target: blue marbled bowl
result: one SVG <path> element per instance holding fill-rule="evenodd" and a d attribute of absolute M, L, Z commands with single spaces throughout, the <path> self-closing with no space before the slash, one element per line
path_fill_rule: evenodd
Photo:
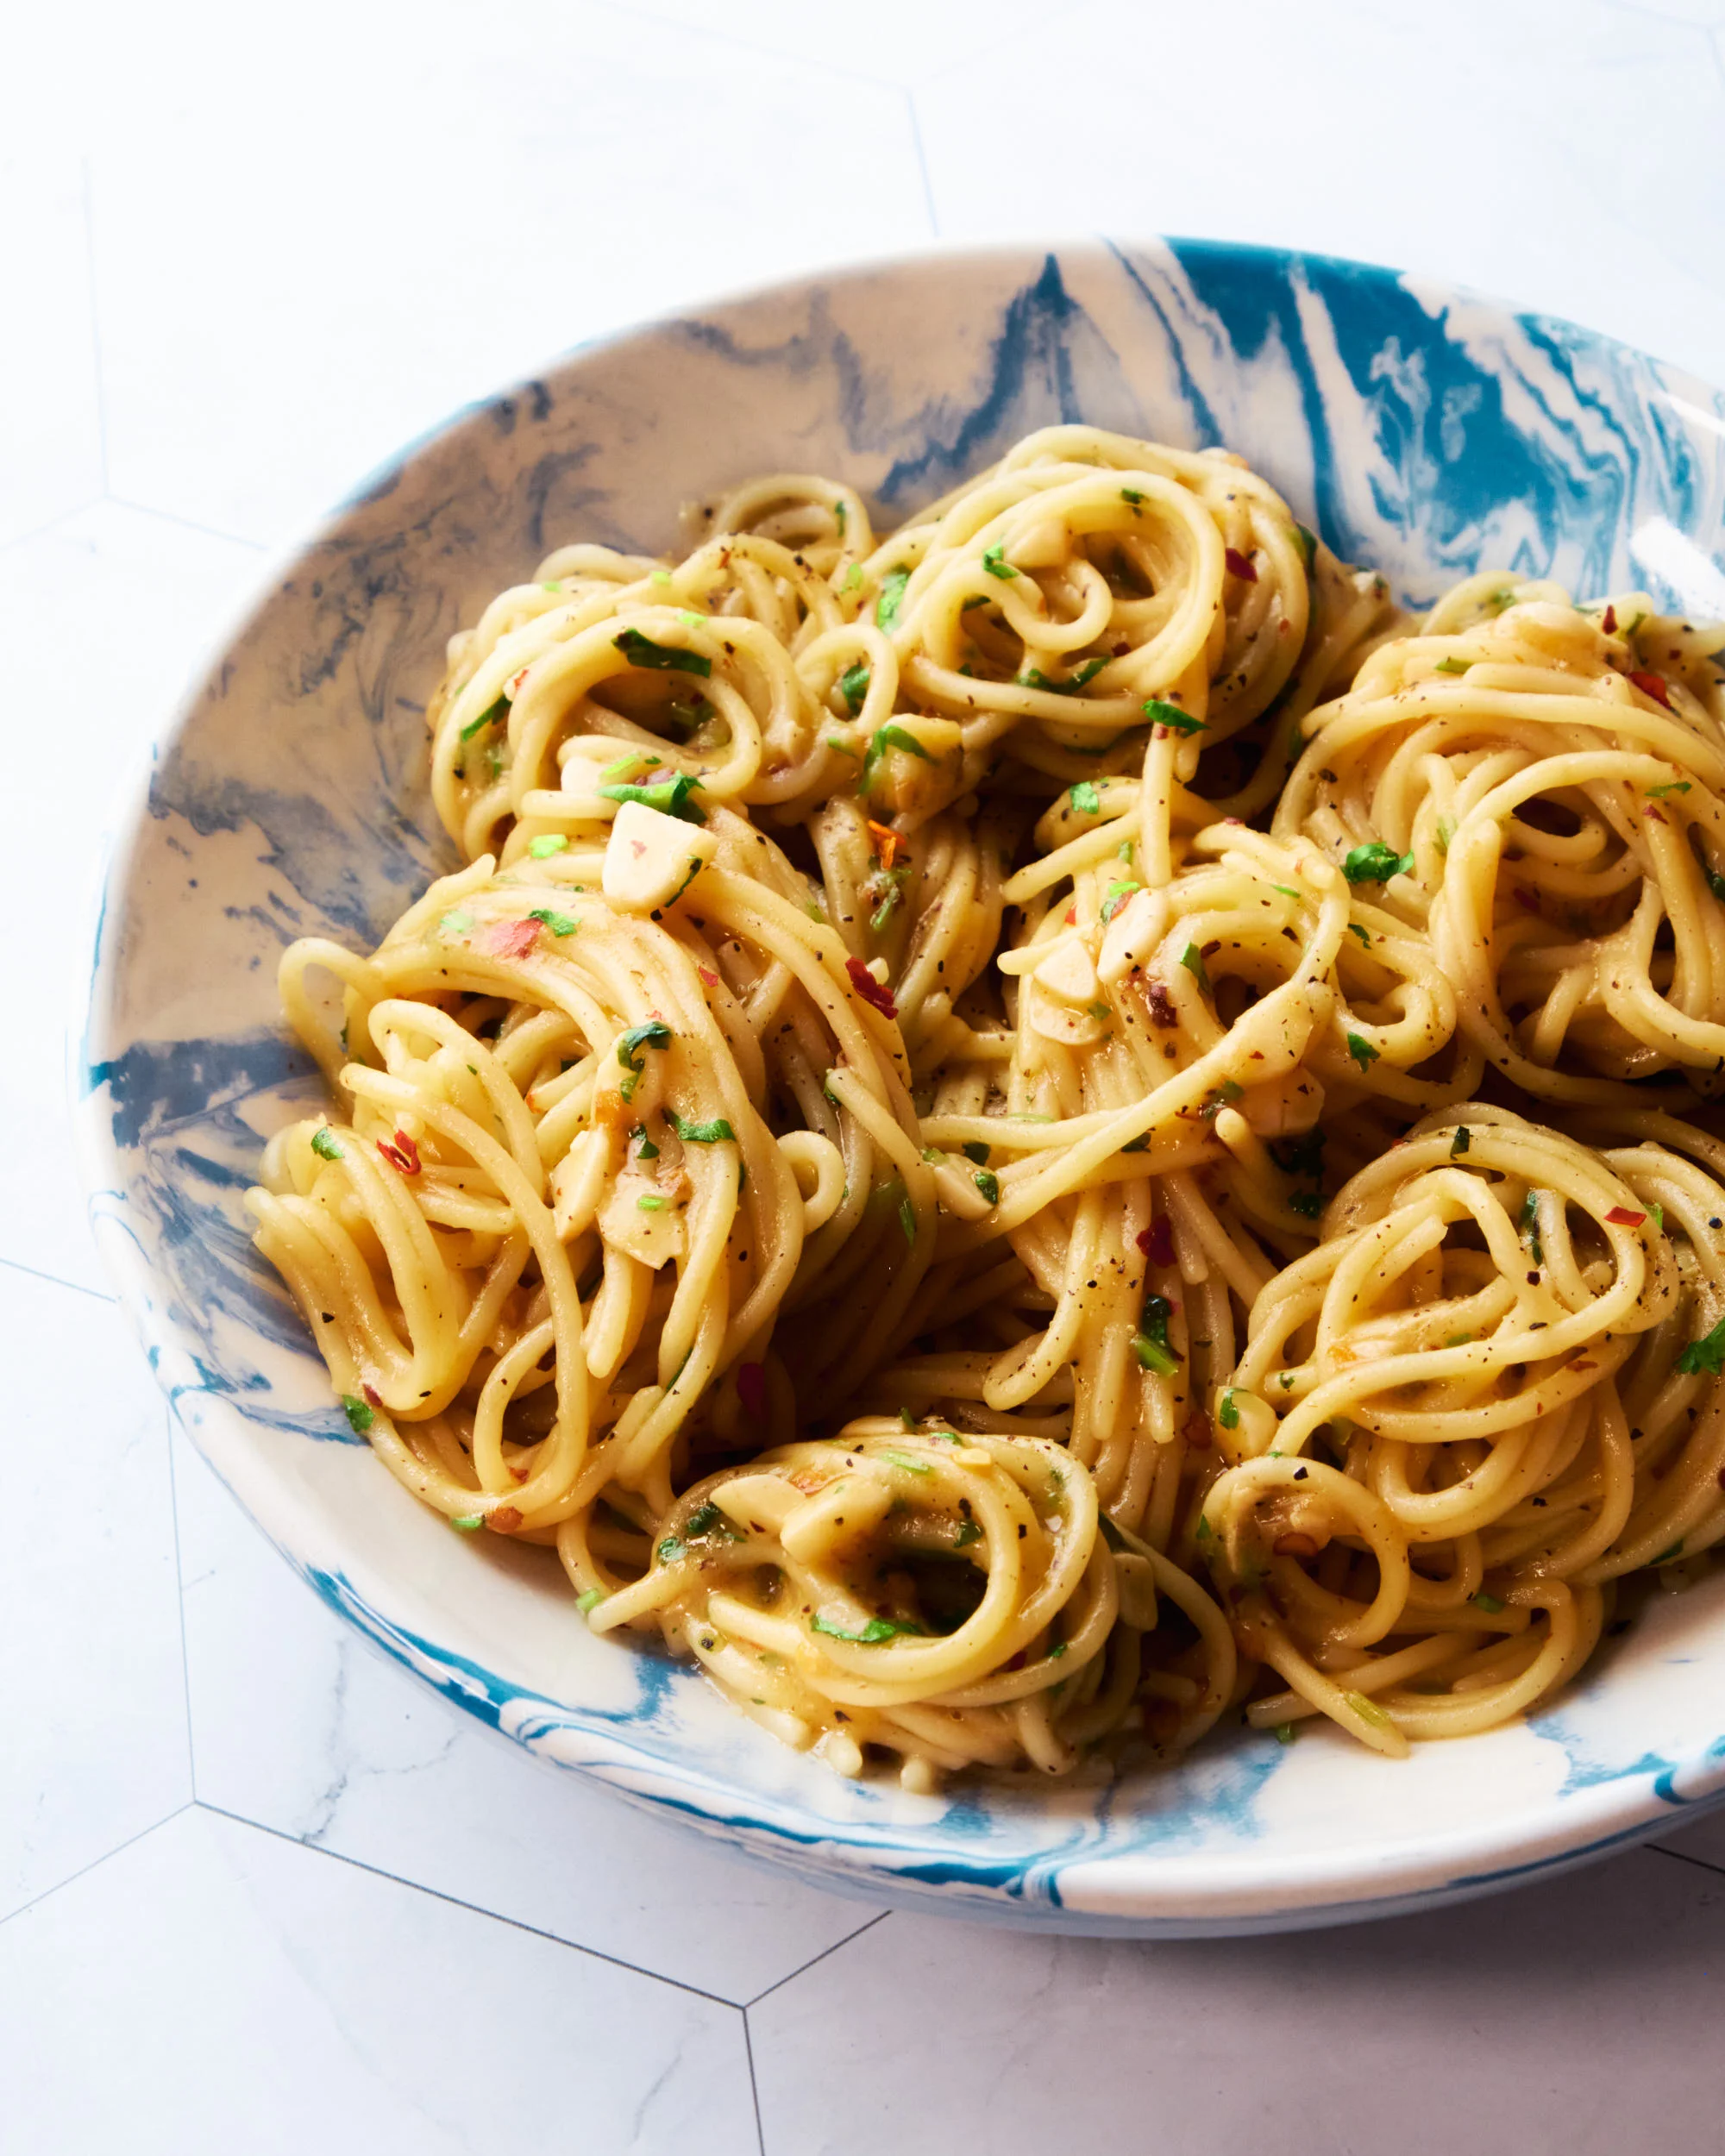
<path fill-rule="evenodd" d="M 429 806 L 423 710 L 450 633 L 555 544 L 583 536 L 637 550 L 671 543 L 680 502 L 774 467 L 844 474 L 897 518 L 1050 421 L 1080 419 L 1191 447 L 1221 442 L 1245 454 L 1344 556 L 1381 567 L 1414 601 L 1484 564 L 1558 577 L 1583 592 L 1645 584 L 1690 611 L 1724 614 L 1725 399 L 1640 354 L 1571 326 L 1346 261 L 1180 241 L 930 258 L 798 283 L 596 347 L 459 417 L 373 479 L 273 580 L 166 734 L 115 857 L 96 950 L 80 1108 L 94 1218 L 159 1379 L 200 1447 L 292 1565 L 364 1634 L 454 1702 L 537 1755 L 833 1886 L 1058 1929 L 1172 1934 L 1316 1924 L 1458 1896 L 1643 1835 L 1725 1790 L 1725 1579 L 1655 1605 L 1548 1714 L 1392 1764 L 1322 1731 L 1289 1746 L 1238 1731 L 1173 1771 L 1107 1788 L 911 1796 L 892 1783 L 846 1784 L 739 1719 L 686 1669 L 589 1636 L 543 1553 L 458 1538 L 405 1493 L 348 1429 L 296 1313 L 249 1244 L 240 1203 L 266 1132 L 318 1100 L 316 1079 L 279 1024 L 274 971 L 284 943 L 311 930 L 367 946 L 449 857 Z"/>

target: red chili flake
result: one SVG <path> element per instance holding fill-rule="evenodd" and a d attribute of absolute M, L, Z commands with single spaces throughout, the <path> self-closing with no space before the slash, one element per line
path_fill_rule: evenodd
<path fill-rule="evenodd" d="M 1258 580 L 1257 572 L 1253 564 L 1249 559 L 1233 547 L 1225 548 L 1225 561 L 1227 571 L 1237 578 L 1247 582 L 1255 583 Z"/>
<path fill-rule="evenodd" d="M 1641 671 L 1630 671 L 1627 677 L 1633 686 L 1668 710 L 1672 709 L 1667 684 L 1662 677 L 1655 674 Z"/>
<path fill-rule="evenodd" d="M 538 939 L 541 924 L 530 918 L 494 924 L 486 929 L 481 940 L 483 948 L 493 955 L 511 958 L 525 957 L 532 951 Z"/>
<path fill-rule="evenodd" d="M 369 1382 L 362 1383 L 361 1389 L 362 1396 L 367 1404 L 374 1409 L 381 1409 L 384 1404 L 379 1393 Z"/>
<path fill-rule="evenodd" d="M 710 989 L 717 989 L 720 984 L 720 976 L 715 972 L 704 967 L 697 966 L 698 976 L 704 985 Z"/>
<path fill-rule="evenodd" d="M 1622 1206 L 1614 1206 L 1604 1217 L 1605 1221 L 1609 1224 L 1628 1226 L 1637 1226 L 1642 1224 L 1647 1217 L 1645 1212 L 1636 1212 Z"/>
<path fill-rule="evenodd" d="M 1076 905 L 1070 905 L 1064 916 L 1063 924 L 1069 925 L 1076 925 Z"/>
<path fill-rule="evenodd" d="M 898 851 L 904 841 L 894 830 L 871 819 L 867 819 L 867 827 L 883 869 L 891 871 Z"/>
<path fill-rule="evenodd" d="M 1158 1215 L 1147 1231 L 1140 1232 L 1136 1239 L 1138 1248 L 1157 1265 L 1166 1267 L 1175 1263 L 1175 1256 L 1169 1219 L 1164 1215 Z"/>
<path fill-rule="evenodd" d="M 1213 1432 L 1209 1417 L 1202 1409 L 1196 1409 L 1190 1413 L 1182 1426 L 1180 1434 L 1187 1445 L 1195 1449 L 1205 1449 L 1213 1443 Z"/>
<path fill-rule="evenodd" d="M 1615 606 L 1608 604 L 1602 618 L 1602 631 L 1608 636 L 1615 635 L 1617 625 Z"/>
<path fill-rule="evenodd" d="M 737 1366 L 736 1385 L 739 1400 L 745 1411 L 756 1422 L 764 1424 L 768 1410 L 767 1388 L 763 1365 L 758 1363 L 748 1363 Z"/>
<path fill-rule="evenodd" d="M 875 980 L 862 962 L 852 957 L 846 960 L 847 975 L 856 993 L 866 1002 L 889 1019 L 895 1019 L 898 1015 L 896 1006 L 888 989 Z"/>
<path fill-rule="evenodd" d="M 504 1505 L 489 1513 L 486 1524 L 493 1531 L 502 1532 L 513 1532 L 523 1525 L 524 1516 L 518 1509 L 510 1505 Z"/>
<path fill-rule="evenodd" d="M 525 1482 L 529 1478 L 529 1470 L 524 1467 L 512 1466 L 510 1470 L 512 1476 L 518 1482 Z"/>
<path fill-rule="evenodd" d="M 393 1134 L 393 1143 L 377 1141 L 378 1150 L 386 1160 L 405 1175 L 415 1175 L 421 1172 L 422 1165 L 416 1141 L 398 1129 Z"/>
<path fill-rule="evenodd" d="M 529 668 L 524 666 L 507 685 L 507 693 L 511 700 L 518 694 L 522 684 L 526 678 Z"/>
<path fill-rule="evenodd" d="M 1171 994 L 1166 985 L 1158 980 L 1152 980 L 1148 984 L 1145 991 L 1152 1020 L 1157 1026 L 1169 1027 L 1177 1026 L 1179 1021 L 1178 1012 Z"/>
<path fill-rule="evenodd" d="M 1667 820 L 1661 812 L 1655 807 L 1649 806 L 1643 811 L 1645 820 L 1657 821 L 1662 824 Z"/>

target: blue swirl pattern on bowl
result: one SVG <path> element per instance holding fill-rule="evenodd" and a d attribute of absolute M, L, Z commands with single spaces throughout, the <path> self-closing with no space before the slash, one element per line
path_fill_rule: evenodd
<path fill-rule="evenodd" d="M 839 1780 L 736 1718 L 686 1669 L 589 1637 L 541 1552 L 469 1544 L 414 1504 L 347 1428 L 295 1311 L 250 1245 L 240 1203 L 266 1133 L 319 1098 L 314 1073 L 279 1025 L 273 975 L 283 944 L 306 931 L 369 943 L 433 874 L 455 864 L 425 797 L 423 711 L 449 634 L 553 546 L 579 536 L 653 551 L 674 544 L 679 503 L 770 467 L 843 473 L 894 519 L 969 474 L 1036 426 L 1076 419 L 1189 446 L 1225 442 L 1267 474 L 1342 555 L 1381 568 L 1416 603 L 1481 565 L 1555 576 L 1583 592 L 1641 585 L 1678 608 L 1725 615 L 1725 399 L 1640 354 L 1581 329 L 1379 270 L 1327 259 L 1182 241 L 926 259 L 798 283 L 576 353 L 542 379 L 469 411 L 372 479 L 271 584 L 165 736 L 109 880 L 91 985 L 80 1117 L 94 1218 L 160 1381 L 208 1457 L 329 1605 L 451 1702 L 531 1751 L 832 1886 L 1074 1930 L 1175 1934 L 1313 1924 L 1451 1898 L 1652 1832 L 1678 1806 L 1725 1794 L 1725 1600 L 1710 1587 L 1660 1603 L 1556 1708 L 1530 1723 L 1386 1764 L 1325 1733 L 1284 1747 L 1242 1730 L 1161 1776 L 1061 1789 L 959 1787 L 940 1799 Z"/>

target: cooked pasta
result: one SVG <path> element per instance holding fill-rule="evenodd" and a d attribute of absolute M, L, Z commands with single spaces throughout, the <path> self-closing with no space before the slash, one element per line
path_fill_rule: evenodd
<path fill-rule="evenodd" d="M 771 474 L 689 512 L 690 549 L 663 560 L 568 546 L 455 637 L 430 712 L 431 799 L 460 859 L 366 955 L 309 938 L 285 955 L 282 997 L 335 1105 L 271 1139 L 252 1205 L 258 1243 L 299 1304 L 351 1421 L 396 1478 L 456 1527 L 545 1545 L 590 1628 L 652 1635 L 774 1735 L 854 1776 L 888 1758 L 913 1789 L 969 1768 L 1041 1778 L 1173 1758 L 1226 1719 L 1280 1735 L 1325 1720 L 1381 1752 L 1491 1727 L 1547 1701 L 1594 1652 L 1628 1574 L 1683 1579 L 1725 1532 L 1725 1155 L 1709 1104 L 1725 1087 L 1725 630 L 1666 619 L 1634 595 L 1577 608 L 1555 586 L 1476 577 L 1415 622 L 1374 574 L 1340 564 L 1239 460 L 1067 426 L 1045 430 L 885 539 L 854 490 L 814 475 Z"/>

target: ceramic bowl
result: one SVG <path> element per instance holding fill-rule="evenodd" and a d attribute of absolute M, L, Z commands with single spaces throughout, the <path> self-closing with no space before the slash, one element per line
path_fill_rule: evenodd
<path fill-rule="evenodd" d="M 1024 249 L 917 260 L 806 279 L 580 350 L 536 379 L 465 412 L 373 477 L 274 577 L 164 734 L 115 851 L 94 959 L 79 1109 L 94 1220 L 157 1376 L 203 1453 L 312 1589 L 420 1680 L 536 1756 L 835 1888 L 1051 1928 L 1167 1934 L 1314 1925 L 1458 1897 L 1652 1833 L 1725 1789 L 1725 1578 L 1653 1603 L 1547 1713 L 1391 1764 L 1323 1729 L 1289 1745 L 1237 1728 L 1172 1771 L 1105 1787 L 909 1795 L 891 1781 L 845 1782 L 738 1718 L 687 1668 L 590 1636 L 545 1553 L 459 1537 L 405 1494 L 348 1429 L 293 1308 L 249 1244 L 241 1203 L 267 1131 L 320 1100 L 316 1078 L 280 1024 L 274 976 L 283 943 L 310 931 L 368 947 L 431 876 L 454 863 L 427 799 L 423 710 L 450 634 L 555 545 L 581 537 L 640 551 L 672 544 L 681 502 L 772 467 L 843 474 L 896 521 L 1046 423 L 1080 420 L 1191 448 L 1220 442 L 1242 453 L 1345 557 L 1380 568 L 1415 603 L 1484 564 L 1555 577 L 1584 594 L 1640 584 L 1685 610 L 1724 615 L 1725 399 L 1665 366 L 1585 330 L 1383 270 L 1299 254 L 1180 241 Z"/>

